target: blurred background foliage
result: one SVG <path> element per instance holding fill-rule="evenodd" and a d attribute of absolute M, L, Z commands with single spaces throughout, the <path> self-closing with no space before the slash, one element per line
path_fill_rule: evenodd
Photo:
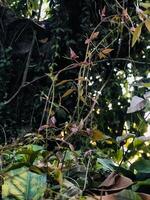
<path fill-rule="evenodd" d="M 55 88 L 55 95 L 54 99 L 55 107 L 53 111 L 59 128 L 62 123 L 70 120 L 79 122 L 84 119 L 92 105 L 92 98 L 98 96 L 96 105 L 89 119 L 86 123 L 89 124 L 89 128 L 94 127 L 113 139 L 126 133 L 131 133 L 141 137 L 147 130 L 148 122 L 145 118 L 145 110 L 134 114 L 126 114 L 131 97 L 135 95 L 142 97 L 148 89 L 147 87 L 139 87 L 138 83 L 149 83 L 150 75 L 149 67 L 150 65 L 150 48 L 149 31 L 143 26 L 140 40 L 131 48 L 132 37 L 131 28 L 142 22 L 139 16 L 138 9 L 149 10 L 149 8 L 139 7 L 141 2 L 133 1 L 114 1 L 82 0 L 76 1 L 62 0 L 38 1 L 32 0 L 9 1 L 1 1 L 1 12 L 0 16 L 2 20 L 0 27 L 0 32 L 1 36 L 0 43 L 0 128 L 1 135 L 0 139 L 2 143 L 7 139 L 7 142 L 30 132 L 37 132 L 39 127 L 46 122 L 49 115 L 48 110 L 44 110 L 46 101 L 46 97 L 53 82 L 51 74 L 54 74 L 75 62 L 70 56 L 70 48 L 77 54 L 78 62 L 84 61 L 87 48 L 86 42 L 97 25 L 96 32 L 99 33 L 88 49 L 89 53 L 94 52 L 91 57 L 91 66 L 86 72 L 85 77 L 89 80 L 87 91 L 83 90 L 83 94 L 88 96 L 87 104 L 83 101 L 78 103 L 79 109 L 78 115 L 72 115 L 76 107 L 78 93 L 74 92 L 61 98 L 65 92 L 71 88 L 77 89 L 77 82 L 75 81 L 78 77 L 79 69 L 75 68 L 60 73 L 57 81 L 69 80 Z M 100 143 L 97 144 L 101 149 L 110 145 Z M 103 49 L 110 49 L 110 53 L 106 51 L 103 55 Z M 84 144 L 85 140 L 81 138 L 81 142 L 80 146 Z M 116 151 L 116 145 L 109 151 Z M 46 115 L 42 118 L 42 112 L 46 112 Z M 83 88 L 88 85 L 83 84 Z M 104 89 L 100 91 L 104 84 Z M 142 3 L 148 2 L 143 0 Z M 101 55 L 97 54 L 101 51 Z"/>

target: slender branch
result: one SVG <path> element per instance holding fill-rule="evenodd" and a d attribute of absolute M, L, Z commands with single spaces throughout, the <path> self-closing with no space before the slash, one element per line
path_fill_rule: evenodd
<path fill-rule="evenodd" d="M 1 128 L 4 135 L 5 143 L 6 146 L 7 144 L 7 138 L 6 133 L 4 128 L 0 123 L 0 128 Z"/>
<path fill-rule="evenodd" d="M 91 158 L 92 157 L 89 157 L 87 165 L 86 170 L 85 178 L 84 185 L 82 192 L 84 192 L 86 188 L 88 176 L 89 169 Z"/>
<path fill-rule="evenodd" d="M 30 65 L 30 61 L 33 47 L 34 45 L 35 37 L 35 33 L 33 30 L 33 37 L 30 50 L 28 54 L 27 60 L 25 68 L 23 75 L 22 82 L 20 86 L 16 92 L 12 96 L 9 100 L 5 101 L 4 104 L 5 105 L 9 104 L 18 94 L 24 86 L 27 78 L 28 70 Z"/>
<path fill-rule="evenodd" d="M 127 58 L 110 58 L 112 59 L 108 58 L 110 59 L 104 59 L 97 62 L 97 63 L 101 63 L 111 61 L 111 62 L 120 61 L 126 61 L 137 64 L 145 65 L 147 65 L 145 64 L 150 65 L 150 63 L 148 62 L 143 62 L 134 60 Z"/>

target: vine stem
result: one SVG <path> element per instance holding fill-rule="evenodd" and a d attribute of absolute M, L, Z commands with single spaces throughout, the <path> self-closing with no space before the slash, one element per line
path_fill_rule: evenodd
<path fill-rule="evenodd" d="M 90 163 L 91 161 L 91 157 L 89 157 L 86 169 L 85 177 L 84 186 L 82 192 L 83 193 L 84 192 L 86 188 L 88 175 Z"/>

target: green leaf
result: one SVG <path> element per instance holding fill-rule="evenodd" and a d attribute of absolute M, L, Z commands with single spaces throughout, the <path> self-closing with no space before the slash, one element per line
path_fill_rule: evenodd
<path fill-rule="evenodd" d="M 141 146 L 141 144 L 142 146 L 144 142 L 141 140 L 137 138 L 135 138 L 133 142 L 134 149 L 135 148 L 137 148 Z"/>
<path fill-rule="evenodd" d="M 130 190 L 124 190 L 120 192 L 116 195 L 118 197 L 115 199 L 120 200 L 142 200 L 142 199 L 137 193 Z"/>
<path fill-rule="evenodd" d="M 136 191 L 140 189 L 141 188 L 146 188 L 144 187 L 149 188 L 150 188 L 150 179 L 147 179 L 143 181 L 138 181 L 136 184 L 132 186 L 133 190 Z"/>
<path fill-rule="evenodd" d="M 136 27 L 134 32 L 133 33 L 132 43 L 132 47 L 133 47 L 139 38 L 141 34 L 142 27 L 143 23 L 142 23 Z"/>
<path fill-rule="evenodd" d="M 55 179 L 61 186 L 63 182 L 63 175 L 61 170 L 59 169 L 55 169 L 54 174 Z"/>
<path fill-rule="evenodd" d="M 45 174 L 39 175 L 35 173 L 30 172 L 27 167 L 22 167 L 22 168 L 14 170 L 9 171 L 5 176 L 4 179 L 4 184 L 2 187 L 2 194 L 3 200 L 8 200 L 12 199 L 12 196 L 14 199 L 25 200 L 32 200 L 30 199 L 38 200 L 42 198 L 44 194 L 46 187 L 46 176 Z"/>
<path fill-rule="evenodd" d="M 123 156 L 123 151 L 124 150 L 120 149 L 116 152 L 115 157 L 115 159 L 118 163 L 122 160 Z"/>
<path fill-rule="evenodd" d="M 101 164 L 102 165 L 104 170 L 107 170 L 114 171 L 115 164 L 114 164 L 112 160 L 107 159 L 97 158 L 97 162 Z"/>
<path fill-rule="evenodd" d="M 133 163 L 130 167 L 130 169 L 134 171 L 135 170 L 139 173 L 150 173 L 150 160 L 141 159 Z"/>

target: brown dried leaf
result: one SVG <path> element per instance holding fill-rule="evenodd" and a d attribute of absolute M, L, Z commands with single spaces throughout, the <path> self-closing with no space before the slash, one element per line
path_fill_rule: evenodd
<path fill-rule="evenodd" d="M 99 32 L 95 32 L 91 34 L 90 39 L 93 40 L 97 38 L 99 34 Z"/>
<path fill-rule="evenodd" d="M 59 86 L 64 84 L 72 80 L 70 79 L 66 80 L 63 80 L 60 82 L 55 85 L 58 86 Z"/>
<path fill-rule="evenodd" d="M 107 55 L 112 51 L 114 50 L 110 48 L 107 48 L 102 50 L 103 54 Z"/>
<path fill-rule="evenodd" d="M 72 88 L 68 90 L 63 94 L 62 98 L 69 96 L 69 95 L 75 91 L 76 91 L 76 89 Z"/>
<path fill-rule="evenodd" d="M 150 200 L 150 195 L 148 194 L 143 193 L 139 193 L 139 194 L 142 199 L 143 200 Z"/>
<path fill-rule="evenodd" d="M 117 172 L 112 172 L 103 182 L 100 186 L 99 189 L 103 191 L 117 191 L 122 190 L 128 187 L 133 184 L 132 180 L 124 176 L 122 176 L 116 173 Z"/>
<path fill-rule="evenodd" d="M 109 48 L 105 48 L 107 49 L 101 49 L 101 52 L 99 54 L 100 59 L 105 58 L 108 56 L 111 51 L 113 51 L 113 49 Z"/>

